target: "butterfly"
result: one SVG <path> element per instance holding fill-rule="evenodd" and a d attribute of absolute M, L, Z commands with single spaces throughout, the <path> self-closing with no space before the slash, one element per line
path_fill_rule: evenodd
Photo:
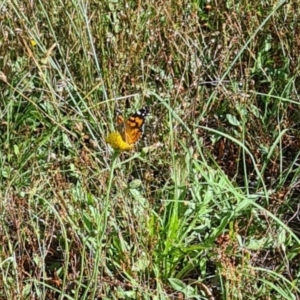
<path fill-rule="evenodd" d="M 120 110 L 116 110 L 116 119 L 117 127 L 118 131 L 110 133 L 106 139 L 107 142 L 114 148 L 121 151 L 129 150 L 133 148 L 135 143 L 137 143 L 143 134 L 144 125 L 146 118 L 149 113 L 149 109 L 145 106 L 132 115 L 126 120 L 123 116 Z"/>
<path fill-rule="evenodd" d="M 131 144 L 135 144 L 141 137 L 143 135 L 145 119 L 149 113 L 148 107 L 143 107 L 143 108 L 139 110 L 135 113 L 130 116 L 125 122 L 125 120 L 120 110 L 117 110 L 116 115 L 116 121 L 118 128 L 118 129 L 121 134 L 124 141 L 131 145 Z"/>

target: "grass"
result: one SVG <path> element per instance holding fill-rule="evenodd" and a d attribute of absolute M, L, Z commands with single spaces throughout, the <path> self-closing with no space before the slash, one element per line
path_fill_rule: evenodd
<path fill-rule="evenodd" d="M 297 1 L 213 1 L 94 1 L 40 1 L 33 2 L 3 1 L 0 5 L 0 15 L 2 36 L 0 51 L 1 176 L 0 213 L 0 299 L 300 299 L 299 248 L 300 244 L 299 215 L 299 77 L 299 14 Z M 114 129 L 114 113 L 116 108 L 122 108 L 127 116 L 146 104 L 151 112 L 145 127 L 145 138 L 136 145 L 134 151 L 115 152 L 105 142 L 106 135 Z"/>

